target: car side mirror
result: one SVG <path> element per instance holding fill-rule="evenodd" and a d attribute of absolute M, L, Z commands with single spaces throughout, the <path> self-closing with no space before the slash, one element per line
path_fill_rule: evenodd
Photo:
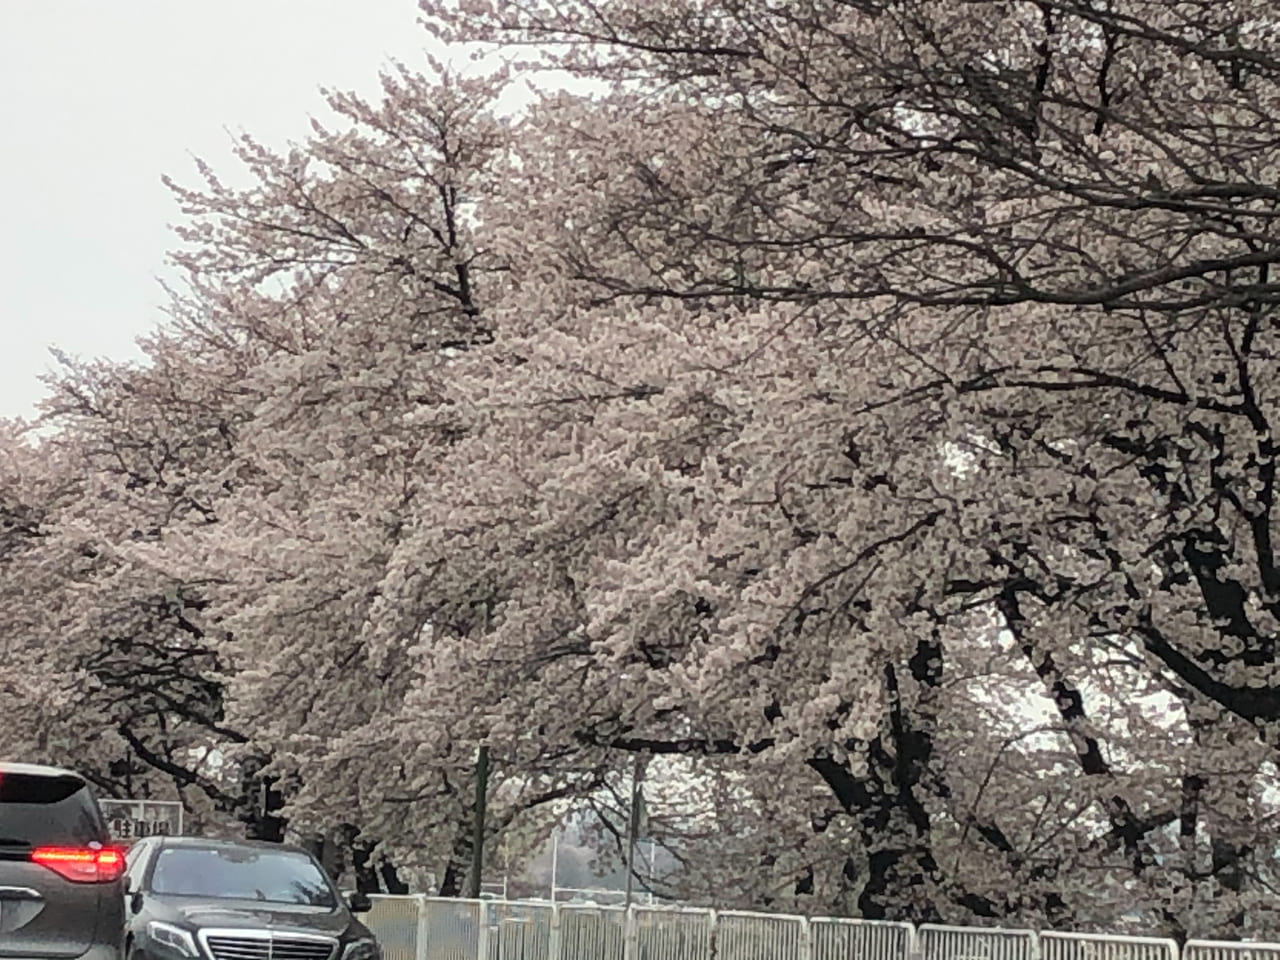
<path fill-rule="evenodd" d="M 360 914 L 369 912 L 372 908 L 372 903 L 370 897 L 365 893 L 356 891 L 349 894 L 347 901 L 348 906 L 352 913 Z"/>

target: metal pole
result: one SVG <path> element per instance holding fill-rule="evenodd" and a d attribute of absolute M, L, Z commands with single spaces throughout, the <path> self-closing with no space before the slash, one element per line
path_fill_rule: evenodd
<path fill-rule="evenodd" d="M 482 887 L 483 855 L 487 794 L 487 784 L 489 773 L 489 748 L 487 744 L 481 744 L 478 750 L 476 766 L 476 785 L 471 874 L 469 885 L 469 895 L 471 899 L 480 899 Z M 486 634 L 490 630 L 491 605 L 486 601 L 483 608 L 483 629 Z"/>
<path fill-rule="evenodd" d="M 476 774 L 475 817 L 472 852 L 472 861 L 468 895 L 472 899 L 479 899 L 481 891 L 481 879 L 483 867 L 483 853 L 487 792 L 487 784 L 489 769 L 489 749 L 487 745 L 481 745 L 478 750 Z"/>
<path fill-rule="evenodd" d="M 649 904 L 651 905 L 655 902 L 654 889 L 654 870 L 656 846 L 654 841 L 650 838 L 649 847 L 648 880 L 649 896 Z"/>
<path fill-rule="evenodd" d="M 627 836 L 626 865 L 626 887 L 624 907 L 630 908 L 632 901 L 634 882 L 634 855 L 637 838 L 636 834 L 638 827 L 642 760 L 637 758 L 633 770 Z"/>
<path fill-rule="evenodd" d="M 558 827 L 553 833 L 553 843 L 551 863 L 551 902 L 556 904 L 557 896 L 558 845 Z"/>

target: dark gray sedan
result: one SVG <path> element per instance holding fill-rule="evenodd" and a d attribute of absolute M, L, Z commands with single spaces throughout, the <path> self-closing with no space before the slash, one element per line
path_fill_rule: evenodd
<path fill-rule="evenodd" d="M 354 915 L 368 909 L 367 898 L 357 894 L 345 903 L 319 863 L 307 852 L 287 845 L 245 841 L 222 841 L 190 837 L 153 837 L 139 841 L 129 850 L 125 884 L 127 922 L 126 947 L 128 960 L 381 960 L 379 947 L 370 931 Z"/>

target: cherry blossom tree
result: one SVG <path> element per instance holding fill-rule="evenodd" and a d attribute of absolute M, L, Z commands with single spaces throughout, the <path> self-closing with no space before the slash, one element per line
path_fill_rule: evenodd
<path fill-rule="evenodd" d="M 154 638 L 132 661 L 170 679 L 129 707 L 182 693 L 183 749 L 211 736 L 293 783 L 289 815 L 295 828 L 355 831 L 456 893 L 469 858 L 473 750 L 484 742 L 495 756 L 491 837 L 532 852 L 558 801 L 624 792 L 637 757 L 651 770 L 656 838 L 683 864 L 680 893 L 696 899 L 879 918 L 1114 928 L 1134 903 L 1146 924 L 1182 938 L 1270 928 L 1277 721 L 1274 526 L 1274 200 L 1278 55 L 1273 14 L 1264 3 L 851 3 L 470 1 L 423 13 L 439 36 L 524 52 L 496 77 L 388 71 L 380 103 L 329 93 L 340 122 L 281 152 L 244 138 L 239 153 L 252 186 L 175 187 L 187 215 L 177 260 L 190 284 L 144 371 L 82 368 L 59 385 L 57 449 L 89 475 L 43 570 L 66 592 L 66 649 L 135 695 L 118 659 L 87 654 L 103 635 Z M 509 75 L 550 68 L 593 81 L 599 93 L 548 92 L 516 117 L 495 108 Z"/>
<path fill-rule="evenodd" d="M 212 375 L 191 371 L 192 379 L 218 397 L 218 429 L 229 445 L 202 475 L 215 522 L 176 522 L 156 542 L 133 545 L 131 557 L 184 583 L 209 584 L 202 622 L 221 636 L 216 648 L 226 665 L 228 722 L 253 733 L 245 748 L 271 759 L 260 773 L 291 781 L 293 826 L 373 837 L 402 864 L 432 870 L 446 891 L 459 892 L 470 853 L 469 808 L 477 733 L 467 718 L 410 698 L 432 647 L 422 609 L 401 596 L 407 578 L 418 584 L 432 573 L 432 558 L 421 556 L 406 570 L 401 542 L 413 502 L 430 489 L 432 460 L 446 456 L 462 425 L 440 400 L 453 355 L 491 340 L 476 292 L 502 296 L 510 264 L 475 238 L 475 203 L 493 190 L 488 171 L 508 147 L 507 125 L 489 109 L 503 77 L 427 79 L 398 68 L 387 73 L 380 105 L 335 92 L 327 96 L 340 130 L 316 124 L 313 139 L 277 154 L 246 138 L 238 152 L 254 187 L 229 189 L 206 167 L 202 189 L 174 187 L 190 219 L 177 260 L 192 291 L 175 318 L 175 335 L 162 349 L 176 353 L 184 344 L 215 358 Z M 526 749 L 496 777 L 492 832 L 510 832 L 529 810 L 599 782 L 591 763 Z"/>
<path fill-rule="evenodd" d="M 60 437 L 39 436 L 29 424 L 7 430 L 3 443 L 6 471 L 0 482 L 5 504 L 6 715 L 21 720 L 6 730 L 6 755 L 73 766 L 85 773 L 105 795 L 174 798 L 196 778 L 182 754 L 208 694 L 189 661 L 190 651 L 163 633 L 173 614 L 154 582 L 152 594 L 130 591 L 107 603 L 103 585 L 110 579 L 115 590 L 128 590 L 127 581 L 113 571 L 109 545 L 87 519 L 102 505 L 76 451 Z M 197 802 L 190 818 L 199 824 L 201 811 Z"/>
<path fill-rule="evenodd" d="M 538 502 L 610 503 L 626 477 L 636 498 L 661 496 L 665 516 L 609 515 L 614 546 L 580 579 L 592 652 L 643 663 L 657 607 L 682 586 L 708 639 L 661 665 L 686 681 L 674 701 L 639 684 L 628 710 L 655 709 L 597 740 L 619 749 L 775 754 L 780 729 L 831 791 L 867 846 L 849 863 L 864 915 L 940 916 L 957 907 L 991 917 L 1031 910 L 1062 920 L 1074 910 L 1056 867 L 1030 864 L 1000 822 L 973 824 L 1019 892 L 1056 885 L 1038 904 L 1005 902 L 954 884 L 938 864 L 930 806 L 956 789 L 936 772 L 944 679 L 982 611 L 1009 634 L 1048 695 L 1113 845 L 1174 933 L 1235 921 L 1265 893 L 1245 882 L 1245 862 L 1261 852 L 1245 830 L 1258 781 L 1240 774 L 1275 744 L 1271 395 L 1275 60 L 1275 22 L 1263 4 L 984 4 L 980 5 L 548 4 L 534 2 L 425 10 L 445 38 L 542 45 L 549 64 L 614 84 L 606 104 L 552 104 L 540 119 L 560 140 L 554 153 L 533 145 L 520 171 L 557 200 L 539 207 L 565 230 L 537 253 L 562 269 L 540 305 L 565 302 L 571 280 L 585 312 L 554 311 L 557 334 L 525 334 L 544 346 L 544 364 L 519 356 L 519 382 L 592 409 L 556 479 L 543 473 Z M 1133 761 L 1165 775 L 1155 796 L 1125 784 L 1081 693 L 1105 650 L 1134 664 L 1138 686 L 1181 704 L 1197 751 Z M 1175 868 L 1157 850 L 1156 834 L 1176 820 L 1188 850 L 1207 832 L 1212 857 Z M 1205 883 L 1238 895 L 1222 917 L 1206 920 L 1179 896 Z M 831 692 L 801 683 L 795 672 L 814 652 Z M 699 737 L 663 732 L 667 704 Z M 715 409 L 694 420 L 690 396 Z"/>

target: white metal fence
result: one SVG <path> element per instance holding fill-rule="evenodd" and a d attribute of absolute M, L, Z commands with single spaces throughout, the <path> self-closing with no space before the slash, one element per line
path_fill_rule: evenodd
<path fill-rule="evenodd" d="M 1176 944 L 1167 939 L 1098 935 L 1068 934 L 1053 932 L 1039 933 L 1040 960 L 1179 960 L 1179 952 Z"/>
<path fill-rule="evenodd" d="M 1027 930 L 990 929 L 948 926 L 922 925 L 916 932 L 915 938 L 917 951 L 922 960 L 1038 960 L 1038 939 L 1035 932 Z"/>
<path fill-rule="evenodd" d="M 1187 941 L 1182 951 L 1182 960 L 1280 960 L 1280 943 L 1245 943 L 1202 941 Z"/>
<path fill-rule="evenodd" d="M 1189 941 L 1182 950 L 1168 939 L 926 925 L 784 915 L 638 905 L 629 908 L 588 904 L 449 899 L 420 896 L 377 896 L 365 921 L 379 939 L 385 960 L 1280 960 L 1280 944 Z"/>

